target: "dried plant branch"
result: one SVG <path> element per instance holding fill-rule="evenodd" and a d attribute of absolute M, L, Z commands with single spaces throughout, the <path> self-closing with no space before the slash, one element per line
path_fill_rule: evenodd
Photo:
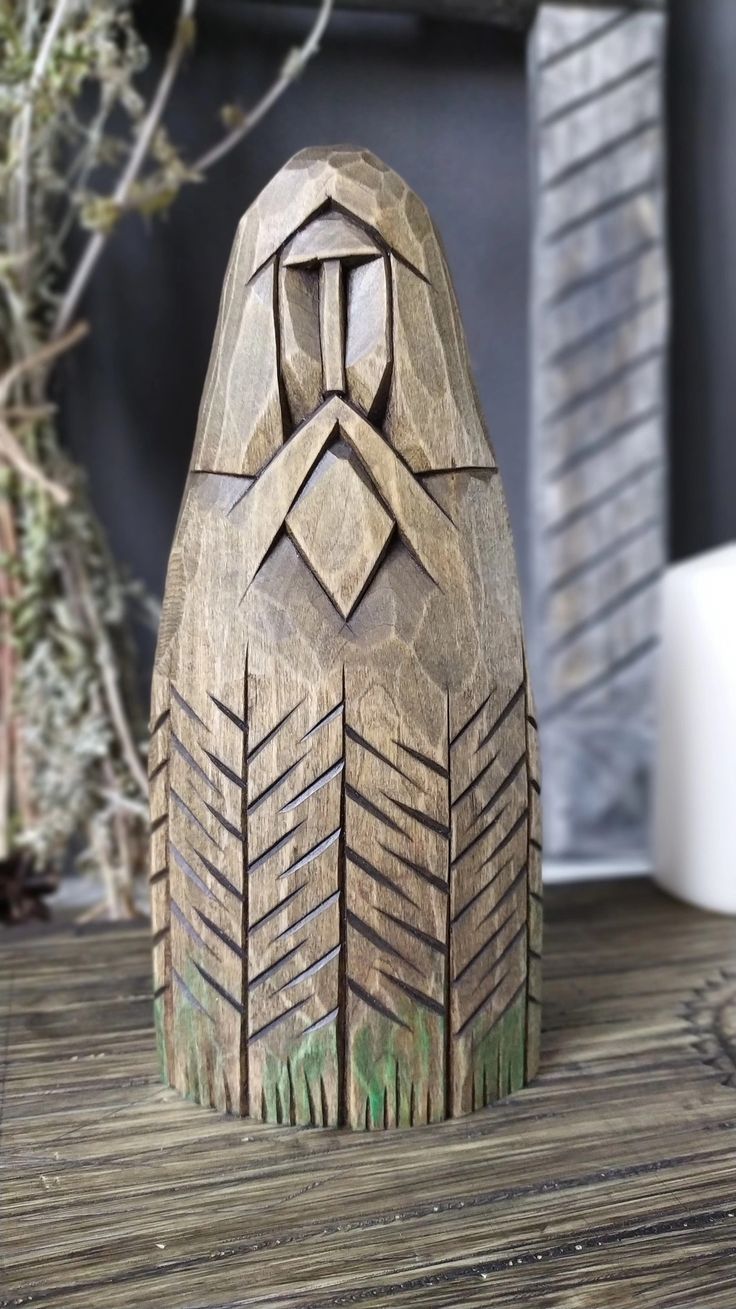
<path fill-rule="evenodd" d="M 129 196 L 148 155 L 153 139 L 162 119 L 182 61 L 191 44 L 193 35 L 193 21 L 197 0 L 181 0 L 175 32 L 163 70 L 146 115 L 140 127 L 134 147 L 112 195 L 112 208 L 122 211 L 128 202 Z M 60 305 L 51 336 L 56 339 L 66 330 L 74 315 L 110 234 L 101 230 L 94 233 L 87 244 Z"/>
<path fill-rule="evenodd" d="M 34 483 L 47 494 L 59 507 L 69 504 L 70 496 L 68 490 L 48 477 L 37 463 L 32 460 L 6 423 L 0 416 L 0 461 L 12 468 L 22 477 Z"/>
<path fill-rule="evenodd" d="M 318 51 L 321 39 L 327 27 L 334 5 L 334 0 L 322 0 L 313 25 L 302 45 L 291 50 L 280 73 L 267 91 L 249 111 L 243 113 L 241 120 L 225 137 L 200 156 L 194 165 L 195 172 L 204 173 L 234 148 L 252 131 L 289 87 L 298 77 L 311 59 Z"/>

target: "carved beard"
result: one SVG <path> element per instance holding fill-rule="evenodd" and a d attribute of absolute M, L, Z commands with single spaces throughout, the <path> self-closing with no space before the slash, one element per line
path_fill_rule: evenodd
<path fill-rule="evenodd" d="M 432 1120 L 478 1107 L 522 1084 L 537 1064 L 540 889 L 536 747 L 526 678 L 513 557 L 502 490 L 473 389 L 458 313 L 440 247 L 425 208 L 400 180 L 370 155 L 352 151 L 304 151 L 277 175 L 241 222 L 226 279 L 189 477 L 170 562 L 153 689 L 152 787 L 155 968 L 162 1055 L 171 1084 L 207 1104 L 276 1121 L 377 1126 Z"/>

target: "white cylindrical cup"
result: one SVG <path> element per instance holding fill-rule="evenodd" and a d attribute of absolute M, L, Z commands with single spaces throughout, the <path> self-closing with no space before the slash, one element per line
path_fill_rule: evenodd
<path fill-rule="evenodd" d="M 664 577 L 662 605 L 662 642 L 659 689 L 659 724 L 654 806 L 654 877 L 665 891 L 705 909 L 736 914 L 736 545 L 730 545 L 671 567 Z"/>

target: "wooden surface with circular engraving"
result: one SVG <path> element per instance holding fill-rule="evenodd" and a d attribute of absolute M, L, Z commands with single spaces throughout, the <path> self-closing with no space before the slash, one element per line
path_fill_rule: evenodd
<path fill-rule="evenodd" d="M 487 1306 L 502 1309 L 733 1309 L 736 1299 L 736 1095 L 732 1086 L 736 998 L 736 921 L 704 914 L 669 900 L 642 881 L 616 884 L 550 888 L 547 897 L 546 996 L 540 1076 L 531 1087 L 476 1115 L 418 1129 L 370 1133 L 255 1124 L 191 1105 L 159 1085 L 151 1011 L 148 934 L 145 926 L 77 930 L 61 927 L 5 935 L 0 953 L 0 1010 L 7 1052 L 2 1107 L 1 1307 L 31 1304 L 67 1309 L 284 1309 L 332 1309 L 349 1304 L 424 1309 Z"/>

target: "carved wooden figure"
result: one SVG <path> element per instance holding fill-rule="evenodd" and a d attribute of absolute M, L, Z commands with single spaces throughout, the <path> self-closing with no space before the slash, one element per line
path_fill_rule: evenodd
<path fill-rule="evenodd" d="M 239 225 L 225 284 L 189 475 L 169 566 L 153 686 L 151 774 L 155 1002 L 163 1068 L 170 1084 L 206 1105 L 271 1121 L 375 1128 L 422 1123 L 468 1112 L 519 1088 L 536 1068 L 539 1046 L 541 913 L 540 820 L 536 736 L 525 663 L 513 551 L 501 483 L 474 392 L 458 310 L 441 248 L 425 207 L 396 174 L 367 152 L 342 148 L 301 151 L 267 185 Z"/>

